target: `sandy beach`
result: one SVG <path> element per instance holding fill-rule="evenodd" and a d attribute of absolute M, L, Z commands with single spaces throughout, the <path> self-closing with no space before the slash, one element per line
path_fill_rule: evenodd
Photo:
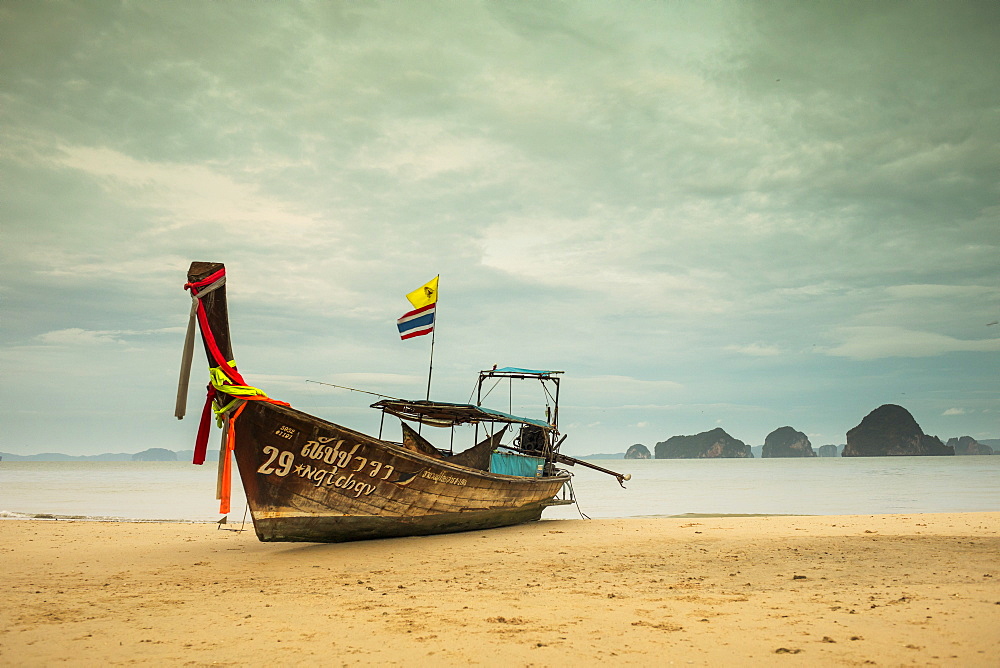
<path fill-rule="evenodd" d="M 214 524 L 2 520 L 0 527 L 6 591 L 0 611 L 0 664 L 8 666 L 131 664 L 180 665 L 398 665 L 571 666 L 607 664 L 646 665 L 764 665 L 995 666 L 1000 656 L 1000 512 L 920 515 L 551 520 L 491 531 L 330 545 L 259 543 L 252 532 L 219 531 Z"/>

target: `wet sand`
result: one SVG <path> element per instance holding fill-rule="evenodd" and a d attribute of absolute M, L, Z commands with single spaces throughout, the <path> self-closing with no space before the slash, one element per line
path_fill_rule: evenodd
<path fill-rule="evenodd" d="M 173 665 L 383 665 L 586 666 L 593 665 L 996 666 L 1000 656 L 1000 512 L 927 515 L 707 518 L 546 521 L 492 531 L 329 545 L 259 543 L 252 532 L 219 531 L 214 524 L 108 523 L 73 521 L 0 521 L 5 592 L 0 610 L 0 666 L 132 664 Z"/>

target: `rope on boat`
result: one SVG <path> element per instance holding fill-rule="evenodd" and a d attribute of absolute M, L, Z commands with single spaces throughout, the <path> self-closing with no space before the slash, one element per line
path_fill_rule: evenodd
<path fill-rule="evenodd" d="M 570 490 L 575 506 L 582 519 L 588 520 L 592 519 L 584 513 L 580 507 L 578 499 L 575 494 L 575 490 L 573 488 L 571 480 L 567 480 L 564 484 L 568 486 Z"/>
<path fill-rule="evenodd" d="M 231 529 L 227 527 L 221 526 L 228 523 L 228 515 L 223 517 L 217 523 L 219 531 L 220 530 L 232 531 L 237 532 L 243 532 L 245 529 L 245 525 L 246 519 L 248 512 L 248 504 L 245 508 L 242 523 L 240 529 Z"/>

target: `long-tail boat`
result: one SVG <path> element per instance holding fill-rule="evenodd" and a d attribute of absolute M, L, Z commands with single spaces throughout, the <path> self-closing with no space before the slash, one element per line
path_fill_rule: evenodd
<path fill-rule="evenodd" d="M 501 527 L 539 519 L 545 507 L 574 502 L 569 473 L 556 464 L 579 464 L 613 474 L 621 484 L 627 477 L 559 453 L 558 404 L 559 371 L 495 368 L 479 373 L 476 405 L 384 398 L 371 406 L 382 411 L 383 425 L 387 414 L 419 425 L 417 431 L 403 422 L 401 442 L 370 436 L 295 409 L 245 382 L 233 359 L 228 318 L 224 264 L 192 262 L 185 287 L 193 299 L 177 400 L 176 417 L 183 418 L 196 328 L 200 330 L 210 369 L 210 383 L 195 448 L 194 464 L 204 463 L 213 412 L 223 427 L 219 482 L 220 513 L 229 513 L 231 462 L 235 456 L 256 534 L 261 541 L 341 542 L 364 539 L 433 534 Z M 551 401 L 545 420 L 519 417 L 481 406 L 484 386 L 503 380 L 538 380 Z M 422 427 L 451 427 L 474 424 L 475 445 L 461 452 L 436 448 L 421 433 Z"/>

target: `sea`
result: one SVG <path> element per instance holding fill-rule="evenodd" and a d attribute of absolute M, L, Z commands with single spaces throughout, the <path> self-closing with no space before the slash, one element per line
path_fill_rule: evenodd
<path fill-rule="evenodd" d="M 574 474 L 572 485 L 577 503 L 548 508 L 542 516 L 549 519 L 761 515 L 833 515 L 1000 511 L 1000 456 L 840 458 L 660 460 L 587 460 L 594 464 L 632 476 L 622 487 L 612 476 L 577 465 L 566 469 Z M 137 521 L 215 522 L 222 518 L 215 498 L 217 467 L 215 463 L 198 466 L 183 462 L 0 461 L 0 519 L 71 519 Z M 246 518 L 246 501 L 238 482 L 234 480 L 229 524 Z"/>

